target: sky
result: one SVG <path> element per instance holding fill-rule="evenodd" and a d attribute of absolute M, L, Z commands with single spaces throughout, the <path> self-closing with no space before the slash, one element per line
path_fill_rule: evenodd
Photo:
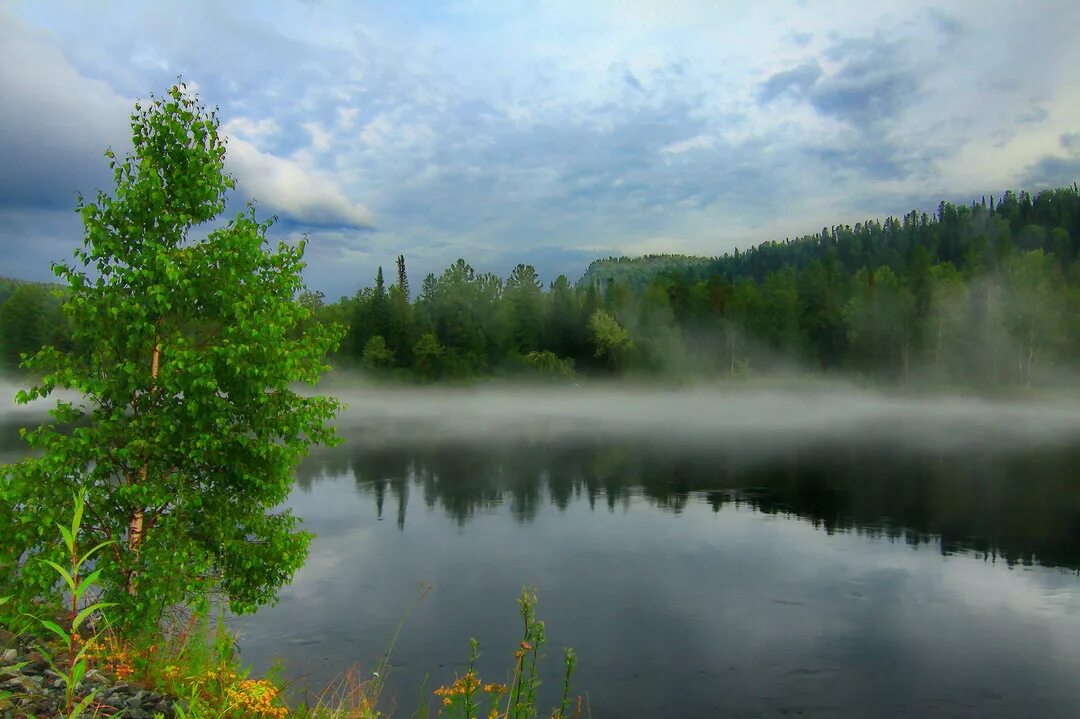
<path fill-rule="evenodd" d="M 683 0 L 500 0 L 227 2 L 0 1 L 0 275 L 41 280 L 83 240 L 74 195 L 111 187 L 104 149 L 130 150 L 129 116 L 136 100 L 164 92 L 180 75 L 208 106 L 218 107 L 228 145 L 226 167 L 238 182 L 228 213 L 255 199 L 260 216 L 278 215 L 270 237 L 292 241 L 308 234 L 306 281 L 333 299 L 370 284 L 379 265 L 391 276 L 395 257 L 404 253 L 413 285 L 461 256 L 479 271 L 506 275 L 516 263 L 533 264 L 546 282 L 563 273 L 575 282 L 594 258 L 673 251 L 707 256 L 855 222 L 1016 189 L 1036 190 L 1080 180 L 1080 8 L 1075 0 L 1008 1 L 726 2 Z"/>

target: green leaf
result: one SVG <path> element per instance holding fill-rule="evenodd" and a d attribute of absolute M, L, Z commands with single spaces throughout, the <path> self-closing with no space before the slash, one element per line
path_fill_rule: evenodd
<path fill-rule="evenodd" d="M 72 686 L 78 686 L 85 675 L 87 667 L 86 661 L 80 658 L 73 662 L 70 672 L 71 682 Z"/>
<path fill-rule="evenodd" d="M 81 716 L 99 692 L 101 688 L 96 688 L 89 693 L 89 694 L 76 704 L 68 715 L 68 719 L 75 719 Z"/>
<path fill-rule="evenodd" d="M 89 589 L 97 585 L 99 577 L 103 571 L 103 568 L 98 568 L 85 577 L 81 579 L 77 588 L 75 589 L 74 594 L 76 601 L 81 600 L 83 594 Z"/>
<path fill-rule="evenodd" d="M 38 560 L 50 566 L 58 573 L 59 573 L 67 585 L 70 591 L 75 592 L 76 590 L 76 585 L 74 580 L 70 573 L 63 567 L 54 561 L 46 559 Z"/>
<path fill-rule="evenodd" d="M 106 540 L 96 545 L 91 549 L 83 554 L 76 566 L 79 567 L 93 555 L 102 548 L 114 543 L 113 540 Z"/>
<path fill-rule="evenodd" d="M 76 616 L 72 622 L 72 627 L 73 631 L 77 631 L 79 627 L 86 618 L 94 612 L 107 607 L 116 606 L 116 603 L 98 602 L 82 609 Z"/>
<path fill-rule="evenodd" d="M 74 511 L 71 528 L 71 535 L 73 538 L 77 536 L 83 515 L 84 509 L 84 495 L 80 494 L 76 494 L 74 497 Z"/>
<path fill-rule="evenodd" d="M 55 634 L 66 644 L 70 642 L 70 636 L 64 629 L 54 622 L 47 620 L 35 617 L 42 626 Z"/>
<path fill-rule="evenodd" d="M 66 548 L 67 547 L 69 555 L 75 555 L 75 533 L 62 525 L 56 524 L 63 537 Z"/>

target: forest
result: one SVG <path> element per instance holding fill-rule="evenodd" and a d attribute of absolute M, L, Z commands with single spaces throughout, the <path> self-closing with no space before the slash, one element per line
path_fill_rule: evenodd
<path fill-rule="evenodd" d="M 1080 347 L 1080 189 L 1076 185 L 1033 193 L 1010 191 L 962 205 L 941 202 L 933 215 L 916 211 L 897 217 L 823 228 L 820 232 L 710 258 L 670 255 L 596 260 L 576 283 L 561 275 L 545 287 L 532 265 L 518 264 L 507 278 L 479 272 L 460 258 L 439 275 L 427 274 L 416 291 L 410 284 L 404 255 L 398 257 L 389 279 L 380 267 L 372 284 L 331 303 L 320 292 L 307 292 L 299 299 L 315 312 L 313 321 L 343 325 L 348 331 L 333 360 L 340 367 L 361 368 L 379 377 L 426 382 L 496 376 L 751 376 L 790 371 L 843 372 L 877 381 L 924 381 L 960 384 L 1029 386 L 1053 381 L 1069 370 Z M 71 344 L 57 287 L 0 279 L 0 358 L 9 369 L 17 366 L 20 354 L 50 343 Z"/>

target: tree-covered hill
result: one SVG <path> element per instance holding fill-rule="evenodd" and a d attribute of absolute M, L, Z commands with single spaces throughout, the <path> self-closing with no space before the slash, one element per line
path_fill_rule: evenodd
<path fill-rule="evenodd" d="M 377 372 L 428 378 L 469 376 L 517 370 L 551 374 L 649 372 L 752 374 L 783 368 L 842 370 L 890 380 L 916 377 L 948 382 L 1027 385 L 1074 366 L 1080 345 L 1080 279 L 1074 269 L 1080 248 L 1080 189 L 1075 185 L 1036 193 L 1009 192 L 963 205 L 942 202 L 933 216 L 917 212 L 830 229 L 710 259 L 672 255 L 597 260 L 576 284 L 561 276 L 544 289 L 531 265 L 519 265 L 508 279 L 477 273 L 461 259 L 440 275 L 427 275 L 415 300 L 409 293 L 403 257 L 398 259 L 398 282 L 387 286 L 380 272 L 375 284 L 322 309 L 322 316 L 350 326 L 342 361 L 356 361 Z"/>
<path fill-rule="evenodd" d="M 913 379 L 986 385 L 1040 383 L 1076 367 L 1080 351 L 1080 186 L 1007 193 L 961 206 L 942 201 L 933 215 L 919 212 L 829 228 L 794 239 L 773 241 L 715 258 L 666 255 L 596 260 L 575 284 L 562 275 L 544 288 L 533 266 L 520 263 L 507 278 L 477 272 L 463 259 L 411 288 L 404 256 L 399 257 L 389 282 L 380 268 L 373 284 L 328 305 L 318 293 L 299 298 L 317 308 L 317 320 L 345 325 L 349 332 L 336 359 L 342 365 L 359 365 L 377 374 L 427 381 L 515 373 L 550 375 L 648 373 L 748 375 L 791 368 L 850 372 L 885 380 Z M 16 353 L 64 328 L 51 305 L 26 297 L 44 292 L 23 288 L 0 307 L 0 345 L 9 364 Z"/>

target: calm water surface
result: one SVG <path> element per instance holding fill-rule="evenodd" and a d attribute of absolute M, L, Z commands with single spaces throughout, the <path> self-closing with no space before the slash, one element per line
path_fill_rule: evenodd
<path fill-rule="evenodd" d="M 433 687 L 462 672 L 471 635 L 482 643 L 481 675 L 501 680 L 519 636 L 515 600 L 522 585 L 537 587 L 548 634 L 546 704 L 553 704 L 562 646 L 574 646 L 580 659 L 575 687 L 588 693 L 593 717 L 919 716 L 1070 717 L 1080 709 L 1080 442 L 1069 442 L 1072 418 L 1045 408 L 1001 412 L 979 405 L 920 414 L 906 405 L 853 413 L 785 400 L 731 400 L 722 422 L 685 403 L 682 421 L 664 406 L 634 415 L 624 405 L 605 418 L 510 401 L 504 408 L 435 401 L 405 411 L 385 397 L 363 412 L 351 412 L 343 423 L 344 446 L 315 452 L 301 467 L 289 505 L 317 535 L 307 564 L 273 607 L 234 621 L 243 658 L 262 670 L 278 655 L 298 690 L 320 688 L 354 662 L 370 671 L 423 583 L 436 587 L 407 618 L 394 649 L 388 694 L 398 697 L 395 716 L 408 717 Z M 753 434 L 731 431 L 723 422 L 750 424 Z M 511 422 L 507 407 L 516 407 L 529 421 Z M 800 423 L 823 431 L 795 432 Z"/>

